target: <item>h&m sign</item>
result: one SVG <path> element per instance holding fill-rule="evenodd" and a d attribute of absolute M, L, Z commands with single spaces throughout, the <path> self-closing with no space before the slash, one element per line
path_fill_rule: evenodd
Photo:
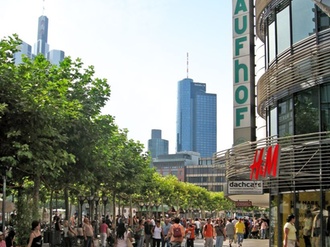
<path fill-rule="evenodd" d="M 266 149 L 267 148 L 261 148 L 257 150 L 256 150 L 253 162 L 250 166 L 250 180 L 258 180 L 260 176 L 264 177 L 269 176 L 277 177 L 278 173 L 278 165 L 280 157 L 280 148 L 279 144 L 274 145 L 276 146 L 270 146 Z"/>

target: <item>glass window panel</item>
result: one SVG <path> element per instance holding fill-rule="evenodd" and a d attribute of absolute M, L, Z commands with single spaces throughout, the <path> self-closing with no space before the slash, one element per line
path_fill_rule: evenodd
<path fill-rule="evenodd" d="M 318 30 L 321 31 L 329 28 L 330 26 L 330 19 L 328 15 L 324 12 L 318 8 L 316 9 L 318 9 L 317 14 L 318 12 Z"/>
<path fill-rule="evenodd" d="M 272 108 L 270 112 L 270 135 L 273 136 L 278 134 L 277 131 L 277 108 Z"/>
<path fill-rule="evenodd" d="M 321 131 L 329 131 L 330 129 L 330 84 L 326 84 L 321 87 Z"/>
<path fill-rule="evenodd" d="M 284 8 L 281 12 L 277 13 L 277 26 L 276 24 L 277 29 L 277 33 L 278 55 L 286 49 L 290 47 L 290 19 L 289 15 L 290 11 L 289 12 L 289 7 Z"/>
<path fill-rule="evenodd" d="M 292 98 L 290 98 L 279 102 L 278 109 L 278 132 L 279 137 L 288 136 L 293 135 L 293 109 Z"/>
<path fill-rule="evenodd" d="M 294 103 L 295 107 L 295 134 L 303 134 L 317 132 L 319 131 L 319 100 L 318 87 L 314 87 L 314 88 L 303 91 L 298 93 L 295 97 Z"/>
<path fill-rule="evenodd" d="M 273 22 L 273 23 L 269 25 L 268 30 L 268 38 L 269 48 L 268 46 L 269 52 L 269 63 L 270 63 L 274 60 L 275 56 L 275 26 L 275 22 Z"/>
<path fill-rule="evenodd" d="M 307 0 L 293 0 L 292 3 L 292 27 L 293 43 L 295 43 L 309 36 L 314 33 L 315 33 L 315 26 L 314 13 L 313 11 L 314 5 L 313 1 Z"/>

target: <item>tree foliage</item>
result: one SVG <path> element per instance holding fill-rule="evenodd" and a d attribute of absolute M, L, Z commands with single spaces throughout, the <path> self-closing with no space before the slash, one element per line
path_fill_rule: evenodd
<path fill-rule="evenodd" d="M 137 203 L 143 201 L 151 201 L 158 204 L 163 203 L 168 205 L 187 209 L 191 207 L 209 210 L 218 210 L 224 207 L 220 205 L 225 201 L 222 194 L 211 195 L 207 190 L 191 184 L 178 181 L 173 175 L 163 177 L 150 168 L 150 157 L 141 143 L 128 138 L 128 131 L 116 125 L 114 116 L 101 114 L 102 109 L 110 98 L 111 91 L 106 79 L 95 78 L 94 66 L 85 66 L 81 60 L 67 57 L 58 65 L 53 65 L 41 55 L 37 55 L 34 59 L 24 58 L 22 64 L 16 65 L 14 61 L 14 55 L 21 41 L 16 34 L 11 37 L 3 38 L 0 42 L 0 158 L 2 169 L 10 170 L 8 194 L 16 194 L 21 201 L 18 205 L 18 214 L 22 216 L 19 228 L 23 235 L 24 229 L 28 229 L 31 219 L 40 219 L 39 210 L 40 203 L 52 205 L 52 200 L 54 193 L 64 198 L 66 207 L 71 203 L 77 203 L 77 195 L 112 195 L 113 205 L 120 201 L 125 204 L 133 200 Z"/>

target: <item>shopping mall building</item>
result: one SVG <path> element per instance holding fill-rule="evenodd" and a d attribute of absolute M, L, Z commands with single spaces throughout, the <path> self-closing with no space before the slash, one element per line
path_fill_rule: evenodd
<path fill-rule="evenodd" d="M 225 160 L 227 185 L 226 193 L 232 200 L 251 200 L 253 205 L 268 206 L 270 211 L 270 246 L 283 246 L 283 229 L 287 216 L 292 213 L 296 215 L 296 226 L 301 247 L 306 247 L 305 241 L 311 240 L 314 247 L 328 246 L 327 228 L 330 223 L 330 26 L 329 9 L 330 1 L 313 0 L 233 0 L 233 44 L 234 132 L 234 144 L 233 148 L 216 153 L 215 163 Z M 313 238 L 303 238 L 303 227 L 310 228 L 304 219 L 307 213 Z"/>

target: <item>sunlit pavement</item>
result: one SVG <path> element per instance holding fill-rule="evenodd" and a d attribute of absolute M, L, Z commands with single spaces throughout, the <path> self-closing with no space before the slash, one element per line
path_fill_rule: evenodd
<path fill-rule="evenodd" d="M 260 239 L 244 239 L 242 246 L 243 247 L 269 247 L 269 239 L 264 239 L 266 240 Z M 200 239 L 196 239 L 194 243 L 194 247 L 203 247 L 204 245 L 204 240 Z M 229 242 L 227 239 L 224 243 L 223 247 L 229 247 Z M 237 247 L 238 245 L 233 243 L 232 246 L 233 247 Z M 184 246 L 184 243 L 181 245 Z"/>

